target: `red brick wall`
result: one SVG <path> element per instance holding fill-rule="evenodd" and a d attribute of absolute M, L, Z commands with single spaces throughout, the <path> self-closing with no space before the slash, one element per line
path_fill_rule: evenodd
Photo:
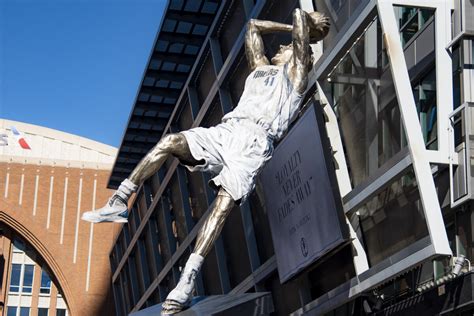
<path fill-rule="evenodd" d="M 86 292 L 86 278 L 88 269 L 89 243 L 91 232 L 91 224 L 80 220 L 77 227 L 78 206 L 80 179 L 82 179 L 81 201 L 79 215 L 91 209 L 94 195 L 94 179 L 97 179 L 96 207 L 101 207 L 112 193 L 106 186 L 110 171 L 35 165 L 27 165 L 12 163 L 0 163 L 0 221 L 10 227 L 36 249 L 54 275 L 67 303 L 71 315 L 114 315 L 114 309 L 110 294 L 111 274 L 109 260 L 109 253 L 116 236 L 122 227 L 118 224 L 93 224 L 92 252 L 90 267 L 90 284 Z M 61 245 L 61 227 L 63 220 L 63 213 L 65 182 L 67 176 L 68 182 L 63 238 Z M 35 215 L 33 215 L 36 175 L 39 175 L 39 181 Z M 50 205 L 50 187 L 51 175 L 54 179 Z M 9 175 L 8 194 L 5 198 L 7 173 Z M 23 173 L 24 177 L 23 189 L 21 189 L 21 179 Z M 48 211 L 50 207 L 49 226 L 48 228 Z M 21 190 L 22 196 L 21 206 L 19 203 Z M 74 248 L 77 248 L 74 262 Z"/>

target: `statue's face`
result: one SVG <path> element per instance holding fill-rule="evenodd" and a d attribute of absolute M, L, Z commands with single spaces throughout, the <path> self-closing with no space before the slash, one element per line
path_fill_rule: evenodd
<path fill-rule="evenodd" d="M 272 64 L 275 65 L 283 65 L 289 62 L 293 55 L 293 48 L 292 44 L 288 44 L 290 45 L 280 45 L 280 48 L 273 58 L 271 60 Z"/>

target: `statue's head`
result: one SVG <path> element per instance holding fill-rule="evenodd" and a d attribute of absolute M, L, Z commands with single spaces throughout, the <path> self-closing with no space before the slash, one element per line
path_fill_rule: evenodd
<path fill-rule="evenodd" d="M 293 44 L 291 43 L 288 45 L 280 45 L 280 47 L 278 51 L 275 55 L 271 60 L 272 65 L 277 65 L 277 66 L 286 64 L 290 61 L 293 55 Z M 311 54 L 310 61 L 308 67 L 311 68 L 313 64 L 314 60 L 313 53 L 311 48 L 309 48 L 310 54 Z"/>

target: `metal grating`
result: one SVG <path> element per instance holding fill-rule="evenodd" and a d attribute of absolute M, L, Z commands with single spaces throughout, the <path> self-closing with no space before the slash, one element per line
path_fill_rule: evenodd
<path fill-rule="evenodd" d="M 141 159 L 157 142 L 161 138 L 169 118 L 176 104 L 191 70 L 222 0 L 169 0 L 146 68 L 123 136 L 122 141 L 108 184 L 108 188 L 116 188 L 130 173 Z"/>

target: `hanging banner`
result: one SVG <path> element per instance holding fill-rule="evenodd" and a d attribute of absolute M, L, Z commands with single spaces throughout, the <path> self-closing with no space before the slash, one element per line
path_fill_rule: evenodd
<path fill-rule="evenodd" d="M 285 282 L 333 250 L 348 242 L 349 234 L 336 182 L 333 164 L 325 130 L 321 107 L 317 105 L 309 108 L 277 147 L 272 158 L 265 167 L 261 176 L 277 262 L 280 282 Z"/>

